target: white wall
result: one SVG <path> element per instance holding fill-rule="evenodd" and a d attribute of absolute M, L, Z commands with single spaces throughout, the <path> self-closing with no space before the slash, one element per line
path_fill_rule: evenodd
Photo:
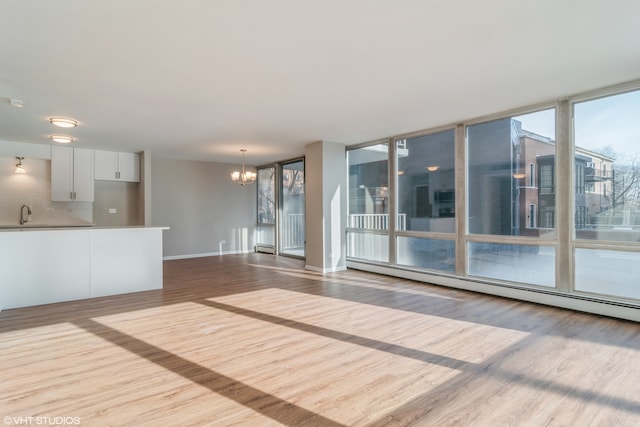
<path fill-rule="evenodd" d="M 345 230 L 347 218 L 346 170 L 345 151 L 345 145 L 324 141 L 309 144 L 305 147 L 306 223 L 306 268 L 316 271 L 327 272 L 342 270 L 346 268 L 346 241 Z"/>
<path fill-rule="evenodd" d="M 255 184 L 243 187 L 230 181 L 230 173 L 234 170 L 238 170 L 239 165 L 197 161 L 170 159 L 153 156 L 151 162 L 151 224 L 171 227 L 163 233 L 163 254 L 166 259 L 213 255 L 217 255 L 221 248 L 223 253 L 253 252 L 256 218 L 256 189 Z"/>

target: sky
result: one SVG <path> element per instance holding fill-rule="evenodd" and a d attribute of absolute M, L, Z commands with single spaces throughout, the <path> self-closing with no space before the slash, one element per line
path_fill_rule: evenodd
<path fill-rule="evenodd" d="M 575 144 L 580 147 L 595 151 L 608 146 L 612 147 L 615 152 L 624 157 L 640 156 L 640 91 L 636 91 L 582 102 L 574 104 L 574 122 Z M 524 115 L 513 117 L 522 122 L 523 129 L 555 139 L 555 129 L 554 108 Z"/>

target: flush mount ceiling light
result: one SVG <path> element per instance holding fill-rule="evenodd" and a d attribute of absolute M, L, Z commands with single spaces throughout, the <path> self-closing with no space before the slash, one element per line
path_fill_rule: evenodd
<path fill-rule="evenodd" d="M 19 161 L 16 164 L 16 168 L 14 172 L 14 173 L 19 174 L 25 174 L 26 172 L 26 171 L 22 163 L 22 160 L 25 158 L 23 157 L 17 157 L 15 158 Z"/>
<path fill-rule="evenodd" d="M 247 171 L 245 169 L 245 155 L 246 149 L 241 149 L 242 155 L 242 171 L 235 171 L 231 173 L 231 177 L 232 181 L 242 186 L 254 183 L 256 181 L 257 175 L 255 172 Z"/>
<path fill-rule="evenodd" d="M 77 121 L 71 119 L 63 118 L 55 118 L 55 117 L 49 119 L 50 123 L 56 126 L 64 128 L 72 128 L 77 126 Z"/>
<path fill-rule="evenodd" d="M 72 142 L 74 139 L 73 137 L 65 135 L 51 135 L 50 137 L 53 141 L 64 144 Z"/>

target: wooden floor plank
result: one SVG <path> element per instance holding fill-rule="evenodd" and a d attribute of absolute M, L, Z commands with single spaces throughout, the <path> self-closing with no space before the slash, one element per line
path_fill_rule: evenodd
<path fill-rule="evenodd" d="M 302 261 L 263 254 L 252 254 L 168 261 L 164 265 L 165 289 L 154 291 L 4 311 L 0 313 L 0 415 L 12 417 L 60 416 L 79 417 L 82 425 L 190 425 L 389 426 L 601 425 L 640 426 L 640 324 L 350 270 L 326 275 L 304 271 Z"/>

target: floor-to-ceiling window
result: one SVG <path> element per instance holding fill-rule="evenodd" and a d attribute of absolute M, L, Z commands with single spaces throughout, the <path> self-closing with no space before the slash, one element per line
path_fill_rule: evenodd
<path fill-rule="evenodd" d="M 575 265 L 575 291 L 614 297 L 640 299 L 640 90 L 591 99 L 582 100 L 573 104 L 574 126 L 574 155 L 582 159 L 582 167 L 576 167 L 575 199 L 583 199 L 584 203 L 574 205 L 575 219 L 574 261 Z"/>
<path fill-rule="evenodd" d="M 582 308 L 595 301 L 640 307 L 640 117 L 640 81 L 613 89 L 577 96 L 485 120 L 470 120 L 442 130 L 427 131 L 363 144 L 347 150 L 349 200 L 347 236 L 349 266 L 415 278 L 505 295 L 515 292 L 522 298 L 545 303 L 567 297 L 560 305 Z M 610 312 L 610 304 L 600 312 Z"/>
<path fill-rule="evenodd" d="M 554 222 L 551 218 L 556 204 L 556 190 L 553 184 L 556 154 L 555 133 L 555 108 L 466 126 L 467 160 L 467 173 L 468 275 L 555 288 L 555 233 Z M 542 222 L 532 217 L 537 211 L 530 206 L 543 206 L 546 210 Z M 537 186 L 531 175 L 535 168 L 531 164 L 538 165 L 541 185 Z"/>
<path fill-rule="evenodd" d="M 396 175 L 397 189 L 397 220 L 395 225 L 396 235 L 396 264 L 448 272 L 455 272 L 455 233 L 456 229 L 455 216 L 455 131 L 451 129 L 443 132 L 399 139 L 395 141 L 396 146 L 395 155 L 397 167 Z"/>
<path fill-rule="evenodd" d="M 279 249 L 279 254 L 303 257 L 305 256 L 305 187 L 304 175 L 305 171 L 303 158 L 280 164 L 280 194 Z"/>
<path fill-rule="evenodd" d="M 348 213 L 347 236 L 347 256 L 372 261 L 389 262 L 389 183 L 389 157 L 388 143 L 383 142 L 347 151 L 348 183 Z"/>

